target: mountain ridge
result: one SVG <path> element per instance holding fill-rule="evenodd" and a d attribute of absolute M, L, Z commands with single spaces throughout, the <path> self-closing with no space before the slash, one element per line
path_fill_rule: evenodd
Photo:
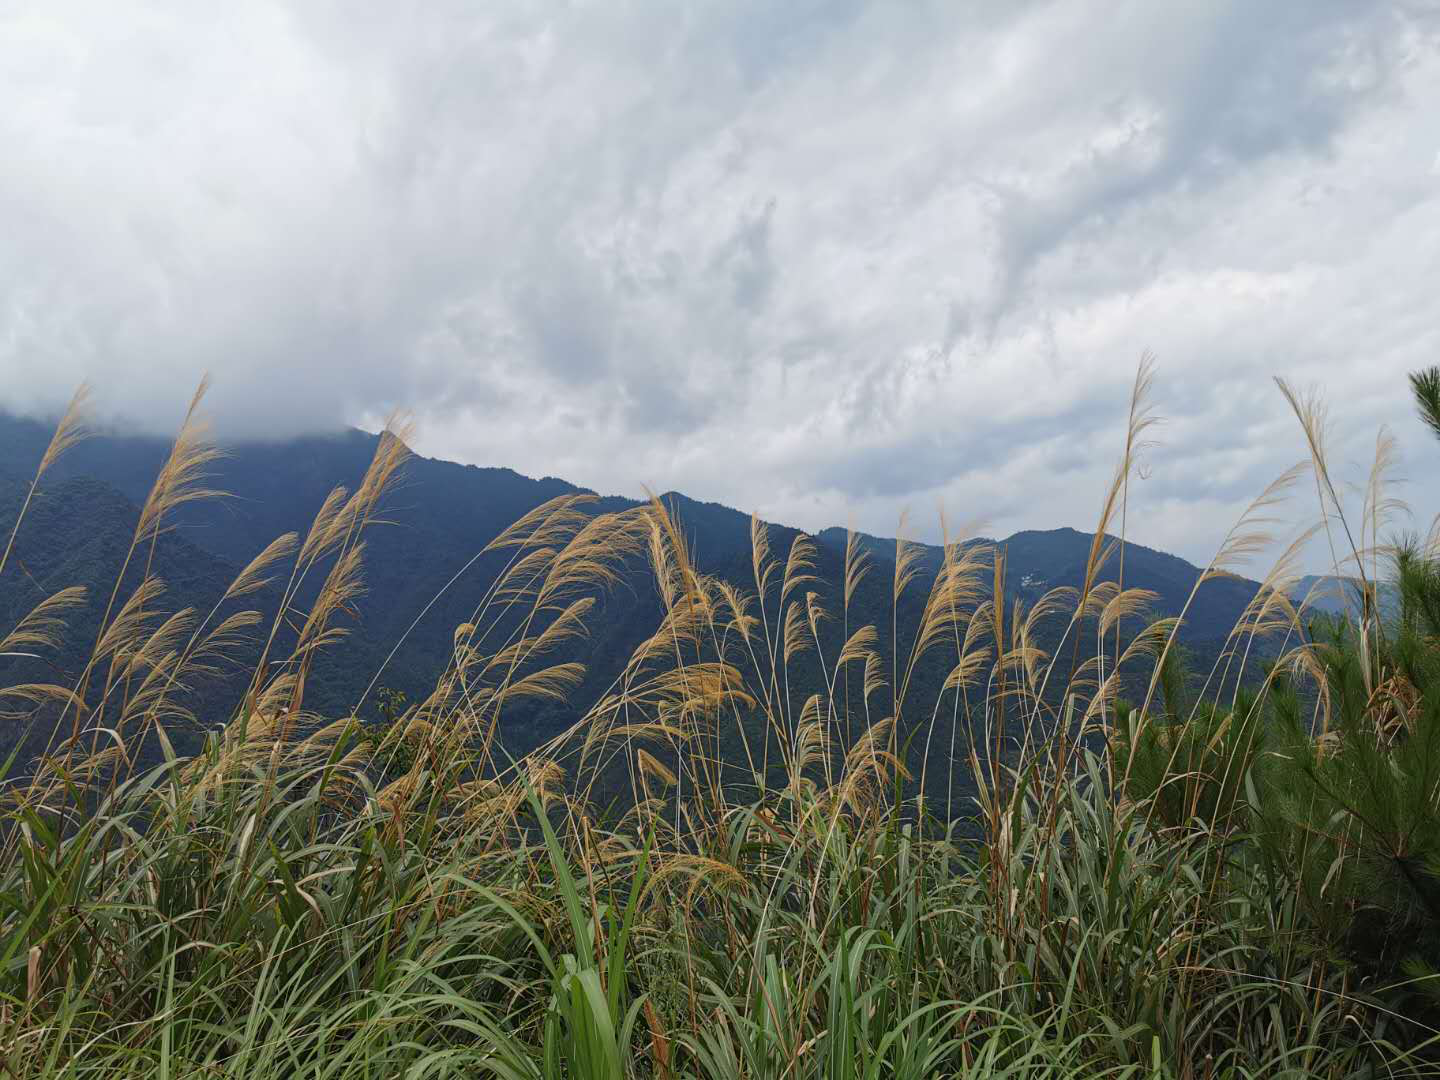
<path fill-rule="evenodd" d="M 596 513 L 641 506 L 641 500 L 599 494 L 555 477 L 533 479 L 507 467 L 456 463 L 414 455 L 384 503 L 386 522 L 369 532 L 364 568 L 366 592 L 354 605 L 355 625 L 344 649 L 333 652 L 307 691 L 307 705 L 329 716 L 349 714 L 373 679 L 418 701 L 450 660 L 453 627 L 473 619 L 476 601 L 505 565 L 504 554 L 478 555 L 487 543 L 524 514 L 558 495 L 587 494 Z M 379 437 L 352 430 L 342 434 L 230 445 L 213 466 L 210 484 L 234 497 L 183 505 L 174 519 L 172 573 L 208 581 L 220 577 L 222 567 L 240 567 L 285 531 L 304 534 L 326 495 L 339 484 L 353 489 L 369 464 Z M 564 729 L 596 697 L 663 616 L 648 567 L 637 563 L 624 569 L 623 587 L 603 591 L 589 617 L 590 633 L 561 657 L 584 664 L 587 681 L 568 706 L 529 705 L 516 711 L 504 736 L 517 753 Z M 71 450 L 44 480 L 42 502 L 77 502 L 92 481 L 130 504 L 123 512 L 109 494 L 101 532 L 123 534 L 170 449 L 167 439 L 100 433 Z M 1005 592 L 1028 607 L 1050 588 L 1081 585 L 1092 538 L 1078 529 L 1022 530 L 994 543 L 1005 553 Z M 751 516 L 733 508 L 670 491 L 657 497 L 672 509 L 701 571 L 751 591 Z M 917 542 L 922 578 L 892 611 L 893 539 L 859 534 L 875 568 L 853 599 L 850 625 L 899 626 L 898 648 L 904 648 L 923 602 L 925 572 L 938 568 L 942 549 Z M 1206 583 L 1190 606 L 1182 639 L 1204 657 L 1218 655 L 1220 644 L 1259 587 L 1253 582 L 1223 579 Z M 1154 591 L 1156 615 L 1179 614 L 1202 571 L 1181 557 L 1125 542 L 1125 584 Z M 0 498 L 0 527 L 18 509 L 18 495 L 51 435 L 43 425 L 0 415 L 0 470 L 13 475 L 8 501 Z M 845 531 L 833 527 L 814 534 L 816 592 L 836 609 L 835 584 L 844 578 Z M 773 551 L 781 561 L 803 530 L 766 522 Z M 937 694 L 945 673 L 936 661 L 917 676 L 923 696 Z M 13 574 L 0 581 L 0 611 L 23 609 Z M 837 619 L 825 632 L 828 656 L 839 648 Z M 27 524 L 20 534 L 27 545 L 50 542 Z M 173 602 L 199 605 L 200 597 L 172 588 Z M 72 523 L 86 520 L 81 506 L 63 507 Z M 88 576 L 103 581 L 99 562 L 92 560 Z M 1113 558 L 1101 578 L 1113 578 L 1117 563 Z M 84 531 L 79 525 L 67 525 L 59 535 Z"/>
<path fill-rule="evenodd" d="M 349 428 L 341 433 L 231 444 L 213 468 L 215 486 L 234 498 L 183 507 L 175 524 L 196 545 L 240 566 L 283 531 L 302 531 L 334 485 L 353 486 L 365 472 L 379 436 Z M 468 547 L 466 559 L 525 512 L 558 495 L 589 495 L 600 512 L 638 506 L 643 500 L 595 491 L 552 476 L 532 478 L 506 466 L 481 465 L 413 455 L 387 502 L 387 525 L 377 536 L 400 528 L 417 549 Z M 964 543 L 991 543 L 1007 557 L 1006 587 L 1024 597 L 1061 584 L 1080 584 L 1093 535 L 1069 526 L 1020 530 L 1003 539 L 971 538 Z M 111 432 L 98 434 L 74 448 L 54 469 L 53 481 L 84 474 L 105 481 L 134 502 L 142 502 L 170 446 L 167 439 Z M 724 563 L 750 550 L 750 514 L 671 489 L 656 497 L 672 507 L 704 563 Z M 1123 543 L 1127 583 L 1157 591 L 1162 614 L 1177 614 L 1202 571 L 1183 557 L 1128 540 Z M 1200 638 L 1226 633 L 1259 585 L 1242 577 L 1209 582 L 1190 614 Z M 0 414 L 0 461 L 22 476 L 42 454 L 50 429 L 38 422 Z M 893 564 L 896 539 L 859 532 L 859 541 L 870 556 Z M 844 554 L 846 530 L 832 525 L 811 536 L 820 548 Z M 921 541 L 907 541 L 918 549 L 921 569 L 936 570 L 943 549 Z M 764 523 L 786 543 L 804 531 L 782 523 Z M 1107 573 L 1112 577 L 1119 560 L 1112 557 Z"/>
<path fill-rule="evenodd" d="M 72 450 L 54 469 L 57 477 L 75 474 L 98 475 L 135 502 L 142 501 L 171 443 L 164 438 L 104 428 Z M 305 435 L 289 439 L 239 440 L 221 444 L 228 457 L 280 454 L 291 459 L 300 451 L 334 447 L 349 451 L 349 479 L 352 483 L 364 472 L 379 436 L 353 427 L 339 432 Z M 532 485 L 547 498 L 566 493 L 590 496 L 607 507 L 640 505 L 647 499 L 598 491 L 549 474 L 534 478 L 508 466 L 471 463 L 413 454 L 410 461 L 426 469 L 453 470 L 516 485 Z M 14 463 L 18 456 L 37 460 L 50 436 L 51 427 L 39 421 L 0 412 L 0 461 Z M 1060 524 L 1051 528 L 1021 529 L 1003 538 L 980 536 L 965 538 L 963 544 L 990 543 L 1004 548 L 1038 538 L 1071 538 L 1088 546 L 1094 533 Z M 675 488 L 656 494 L 662 502 L 678 501 L 694 510 L 729 514 L 747 527 L 751 514 L 717 501 L 698 498 Z M 764 521 L 767 526 L 810 535 L 816 541 L 843 549 L 847 529 L 831 525 L 812 533 L 782 522 Z M 1201 569 L 1181 556 L 1126 539 L 1125 551 L 1172 560 L 1197 575 Z M 898 539 L 857 530 L 856 535 L 874 552 L 893 551 Z M 928 555 L 941 552 L 940 544 L 905 538 Z M 403 476 L 391 502 L 402 512 L 406 483 Z M 117 468 L 113 449 L 122 447 L 118 460 L 137 459 L 140 467 Z M 10 471 L 23 474 L 25 470 L 12 464 Z M 102 456 L 108 460 L 102 468 L 96 459 Z"/>

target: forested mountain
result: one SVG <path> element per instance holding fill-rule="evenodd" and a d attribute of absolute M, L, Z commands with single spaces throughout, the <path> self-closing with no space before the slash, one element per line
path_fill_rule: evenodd
<path fill-rule="evenodd" d="M 504 563 L 502 555 L 475 556 L 510 523 L 548 499 L 583 490 L 555 478 L 529 479 L 505 468 L 479 468 L 413 456 L 386 502 L 386 522 L 370 531 L 365 556 L 365 593 L 354 606 L 350 637 L 319 666 L 307 691 L 307 706 L 330 716 L 348 715 L 373 679 L 414 699 L 424 696 L 450 655 L 453 628 L 467 620 Z M 331 488 L 357 484 L 374 454 L 377 436 L 353 431 L 284 441 L 234 445 L 211 468 L 210 484 L 229 496 L 185 505 L 158 547 L 154 571 L 169 585 L 163 606 L 208 609 L 239 569 L 282 532 L 304 532 Z M 170 447 L 163 439 L 105 434 L 80 443 L 51 471 L 20 533 L 15 571 L 0 581 L 0 614 L 11 624 L 42 597 L 73 583 L 89 587 L 88 600 L 69 630 L 58 664 L 72 669 L 84 662 L 142 502 Z M 638 643 L 652 633 L 661 612 L 648 569 L 636 562 L 620 587 L 606 591 L 588 620 L 591 631 L 562 657 L 586 663 L 586 683 L 567 706 L 541 704 L 513 711 L 502 734 L 515 753 L 564 728 L 608 684 Z M 1018 533 L 997 543 L 1005 555 L 1007 601 L 1031 604 L 1051 587 L 1081 585 L 1092 537 L 1064 528 Z M 748 515 L 672 493 L 663 497 L 688 537 L 699 569 L 753 589 Z M 7 529 L 51 432 L 43 424 L 0 417 L 0 527 Z M 1213 655 L 1257 587 L 1252 582 L 1231 579 L 1207 582 L 1190 608 L 1183 639 L 1198 655 Z M 1124 550 L 1124 582 L 1157 593 L 1157 614 L 1178 614 L 1200 570 L 1172 555 L 1128 543 Z M 896 541 L 862 536 L 872 568 L 852 601 L 851 628 L 871 622 L 888 637 Z M 835 584 L 843 578 L 845 531 L 828 528 L 817 536 L 814 590 L 836 607 Z M 199 728 L 223 722 L 236 690 L 219 679 L 191 694 Z M 920 548 L 921 580 L 901 599 L 900 637 L 916 622 L 928 573 L 939 565 L 939 548 Z M 938 660 L 916 676 L 921 700 L 934 699 L 945 673 Z M 774 525 L 769 540 L 782 559 L 799 533 Z M 638 505 L 631 500 L 608 496 L 590 504 L 598 513 Z M 830 655 L 839 648 L 841 627 L 828 627 Z M 38 661 L 0 658 L 0 664 L 35 666 Z M 1112 558 L 1104 576 L 1113 577 L 1120 560 Z M 939 745 L 952 745 L 954 732 L 943 732 Z M 375 717 L 373 698 L 360 716 Z"/>
<path fill-rule="evenodd" d="M 969 542 L 994 544 L 1005 556 L 1005 586 L 1008 593 L 1031 602 L 1056 587 L 1081 588 L 1094 535 L 1064 527 L 1048 530 L 1020 531 L 1003 540 L 977 539 Z M 1125 584 L 1157 593 L 1156 609 L 1158 614 L 1179 614 L 1202 571 L 1184 559 L 1131 542 L 1113 556 L 1102 572 L 1101 579 L 1114 580 L 1122 565 Z M 1196 644 L 1223 640 L 1257 590 L 1256 582 L 1234 577 L 1221 577 L 1211 579 L 1197 595 L 1186 617 L 1185 641 Z M 865 536 L 861 540 L 876 559 L 893 560 L 896 540 Z M 833 527 L 822 531 L 817 538 L 832 549 L 843 552 L 846 542 L 846 530 Z M 932 574 L 940 561 L 940 549 L 926 546 L 924 562 Z"/>

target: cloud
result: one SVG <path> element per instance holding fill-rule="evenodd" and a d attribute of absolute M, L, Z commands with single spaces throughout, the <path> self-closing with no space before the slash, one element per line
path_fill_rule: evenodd
<path fill-rule="evenodd" d="M 1440 262 L 1440 27 L 1421 5 L 1322 2 L 1030 3 L 707 3 L 673 6 L 253 2 L 228 8 L 33 0 L 0 13 L 0 146 L 0 370 L 4 406 L 44 413 L 88 377 L 112 417 L 157 431 L 172 426 L 202 369 L 217 377 L 211 408 L 225 433 L 267 436 L 376 421 L 397 405 L 416 411 L 422 451 L 627 493 L 674 488 L 814 529 L 840 521 L 887 533 L 907 505 L 923 538 L 936 535 L 929 510 L 989 519 L 992 531 L 1092 522 L 1114 463 L 1135 362 L 1145 348 L 1159 354 L 1163 444 L 1150 453 L 1129 524 L 1138 539 L 1204 560 L 1249 498 L 1304 450 L 1270 374 L 1323 382 L 1336 405 L 1336 455 L 1361 472 L 1378 423 L 1393 422 L 1414 477 L 1438 450 L 1410 418 L 1403 374 L 1440 356 L 1432 293 Z M 1415 483 L 1404 493 L 1428 516 L 1440 502 Z"/>

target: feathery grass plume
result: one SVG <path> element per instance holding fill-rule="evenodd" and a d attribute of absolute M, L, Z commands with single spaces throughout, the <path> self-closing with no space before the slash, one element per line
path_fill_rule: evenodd
<path fill-rule="evenodd" d="M 905 776 L 903 764 L 889 749 L 892 739 L 893 718 L 885 718 L 868 726 L 847 752 L 840 787 L 840 801 L 851 808 L 873 810 L 893 786 L 894 776 Z"/>
<path fill-rule="evenodd" d="M 1433 366 L 1410 374 L 1409 379 L 1418 414 L 1422 421 L 1440 438 L 1440 366 Z"/>
<path fill-rule="evenodd" d="M 1080 633 L 1079 622 L 1089 603 L 1091 593 L 1112 550 L 1124 551 L 1124 541 L 1111 545 L 1110 532 L 1116 512 L 1128 513 L 1129 478 L 1141 453 L 1151 445 L 1145 434 L 1161 421 L 1151 406 L 1154 377 L 1154 359 L 1147 351 L 1138 364 L 1130 395 L 1128 417 L 1123 449 L 1110 486 L 1106 493 L 1084 568 L 1076 610 L 1065 635 L 1071 639 L 1071 658 L 1068 671 L 1064 673 L 1066 686 L 1074 679 L 1079 663 Z M 1073 754 L 1072 733 L 1062 728 L 1058 733 L 1056 749 L 1057 772 L 1069 768 Z M 1036 695 L 1043 696 L 1055 667 L 1052 663 L 1047 670 Z M 1115 651 L 1119 652 L 1119 640 L 1117 635 Z M 1123 567 L 1119 580 L 1123 586 Z"/>
<path fill-rule="evenodd" d="M 1274 528 L 1283 525 L 1286 519 L 1273 512 L 1291 498 L 1291 489 L 1314 467 L 1309 463 L 1299 462 L 1283 472 L 1252 501 L 1233 527 L 1229 530 L 1216 554 L 1205 568 L 1200 584 L 1213 578 L 1234 574 L 1257 555 L 1275 543 Z"/>
<path fill-rule="evenodd" d="M 0 554 L 0 575 L 8 564 L 20 527 L 32 502 L 42 478 L 62 455 L 90 434 L 88 425 L 90 390 L 88 384 L 81 383 L 62 415 L 37 467 L 12 527 L 4 552 Z"/>
<path fill-rule="evenodd" d="M 1098 635 L 1101 639 L 1125 617 L 1139 617 L 1145 614 L 1160 597 L 1155 591 L 1141 588 L 1120 588 L 1118 582 L 1114 593 L 1106 599 L 1100 611 L 1098 621 Z"/>
<path fill-rule="evenodd" d="M 1327 450 L 1329 435 L 1329 411 L 1317 387 L 1303 392 L 1284 379 L 1277 377 L 1275 382 L 1299 423 L 1308 447 L 1321 515 L 1330 549 L 1333 574 L 1340 577 L 1344 561 L 1355 560 L 1364 588 L 1368 594 L 1370 586 L 1362 560 L 1357 557 L 1361 547 L 1355 540 L 1330 471 Z M 1331 528 L 1332 524 L 1338 524 L 1345 535 L 1348 554 L 1342 559 Z"/>
<path fill-rule="evenodd" d="M 822 605 L 818 594 L 808 590 L 805 595 L 805 614 L 812 641 L 818 652 L 822 647 L 820 625 L 831 617 Z"/>
<path fill-rule="evenodd" d="M 61 685 L 41 683 L 16 683 L 0 688 L 0 699 L 14 699 L 27 702 L 36 706 L 59 703 L 62 707 L 75 705 L 73 691 Z M 15 718 L 7 709 L 3 715 L 8 719 Z"/>
<path fill-rule="evenodd" d="M 235 599 L 262 590 L 275 580 L 269 576 L 277 564 L 289 558 L 295 553 L 299 536 L 294 532 L 281 535 L 271 542 L 245 566 L 226 588 L 221 601 Z"/>
<path fill-rule="evenodd" d="M 732 627 L 744 643 L 749 643 L 752 631 L 759 619 L 749 613 L 750 597 L 729 582 L 717 581 L 715 586 L 729 613 L 729 619 L 726 625 L 727 633 Z"/>
<path fill-rule="evenodd" d="M 898 606 L 900 599 L 906 592 L 918 575 L 918 563 L 922 553 L 920 546 L 905 538 L 903 534 L 907 526 L 906 515 L 902 513 L 897 529 L 894 565 L 892 580 L 892 604 Z"/>
<path fill-rule="evenodd" d="M 336 524 L 348 502 L 349 492 L 344 486 L 336 486 L 328 493 L 315 515 L 298 552 L 298 560 L 301 565 L 307 565 L 320 555 L 321 551 L 337 532 Z"/>
<path fill-rule="evenodd" d="M 785 606 L 785 617 L 783 627 L 783 645 L 782 658 L 784 664 L 789 665 L 795 656 L 810 649 L 813 640 L 811 635 L 807 633 L 808 626 L 806 606 L 799 601 L 793 601 Z"/>
<path fill-rule="evenodd" d="M 190 502 L 223 497 L 224 492 L 206 487 L 206 467 L 222 457 L 223 453 L 209 441 L 208 425 L 201 419 L 199 410 L 211 382 L 206 375 L 193 395 L 183 423 L 157 479 L 142 505 L 135 533 L 136 546 L 154 542 L 167 527 L 166 520 L 175 509 Z"/>
<path fill-rule="evenodd" d="M 1252 654 L 1256 643 L 1266 638 L 1280 638 L 1282 653 L 1292 638 L 1304 639 L 1304 615 L 1315 597 L 1315 586 L 1310 589 L 1297 608 L 1290 597 L 1301 578 L 1299 562 L 1307 546 L 1322 527 L 1322 523 L 1315 522 L 1295 536 L 1275 561 L 1225 640 L 1225 646 L 1206 678 L 1195 703 L 1212 693 L 1215 699 L 1221 699 L 1232 672 L 1234 676 L 1230 708 L 1235 708 L 1245 675 L 1251 668 Z"/>
<path fill-rule="evenodd" d="M 1128 489 L 1128 480 L 1139 455 L 1152 444 L 1144 434 L 1160 422 L 1151 405 L 1155 365 L 1153 357 L 1147 352 L 1138 364 L 1130 395 L 1128 419 L 1123 452 L 1117 465 L 1112 483 L 1106 494 L 1085 567 L 1083 583 L 1080 590 L 1082 602 L 1087 597 L 1104 563 L 1111 525 L 1117 510 L 1123 507 Z"/>
<path fill-rule="evenodd" d="M 337 615 L 352 610 L 354 602 L 364 593 L 361 572 L 364 530 L 375 522 L 381 501 L 409 455 L 406 441 L 412 430 L 407 419 L 393 415 L 378 437 L 374 455 L 356 490 L 348 495 L 340 488 L 333 489 L 317 513 L 298 552 L 252 675 L 241 715 L 251 714 L 266 685 L 283 677 L 291 695 L 289 728 L 300 718 L 307 680 L 317 652 L 343 638 L 346 630 L 330 625 Z M 309 573 L 328 557 L 332 562 L 308 612 L 297 613 L 293 604 Z M 280 673 L 271 673 L 272 655 L 283 628 L 292 624 L 292 616 L 299 616 L 295 644 Z M 280 560 L 288 546 L 277 541 L 270 559 L 260 556 L 266 566 Z"/>
<path fill-rule="evenodd" d="M 955 649 L 959 668 L 967 663 L 962 641 L 979 614 L 983 617 L 984 590 L 983 579 L 993 553 L 988 545 L 964 544 L 948 537 L 948 526 L 944 526 L 948 538 L 942 549 L 941 565 L 926 597 L 904 666 L 901 685 L 895 697 L 897 723 L 911 691 L 916 672 L 923 659 L 937 649 L 947 645 Z M 920 775 L 920 791 L 926 790 L 935 729 L 940 717 L 940 708 L 946 691 L 959 691 L 964 683 L 950 681 L 947 676 L 935 701 L 926 728 Z M 952 712 L 951 766 L 946 773 L 953 773 L 954 729 L 959 719 L 959 698 L 957 694 Z"/>
<path fill-rule="evenodd" d="M 1125 541 L 1128 537 L 1128 521 L 1131 473 L 1138 465 L 1138 458 L 1154 445 L 1153 441 L 1142 439 L 1144 431 L 1149 425 L 1143 415 L 1147 410 L 1148 388 L 1142 392 L 1142 380 L 1147 381 L 1153 377 L 1155 356 L 1147 349 L 1143 354 L 1137 370 L 1136 381 L 1132 388 L 1127 428 L 1127 442 L 1124 458 L 1132 464 L 1125 470 L 1120 493 L 1120 513 L 1121 519 L 1117 582 L 1123 586 L 1125 578 Z M 1120 646 L 1120 627 L 1116 623 L 1115 651 L 1118 656 Z"/>
<path fill-rule="evenodd" d="M 81 586 L 70 586 L 57 591 L 33 607 L 0 641 L 0 654 L 31 648 L 54 649 L 59 647 L 67 622 L 66 615 L 85 602 L 86 590 Z"/>
<path fill-rule="evenodd" d="M 988 647 L 981 647 L 976 649 L 963 651 L 959 660 L 948 673 L 942 686 L 942 691 L 953 691 L 974 686 L 978 676 L 985 672 L 991 663 L 992 655 Z"/>
<path fill-rule="evenodd" d="M 865 660 L 863 686 L 863 696 L 868 711 L 868 702 L 871 697 L 883 692 L 888 685 L 883 672 L 883 660 L 879 653 L 875 652 L 866 653 Z"/>
<path fill-rule="evenodd" d="M 856 593 L 870 569 L 870 556 L 859 544 L 859 535 L 852 530 L 847 530 L 844 561 L 844 601 L 847 608 L 853 601 Z"/>
<path fill-rule="evenodd" d="M 1363 599 L 1366 610 L 1379 632 L 1380 610 L 1379 606 L 1380 562 L 1394 559 L 1395 550 L 1382 538 L 1382 530 L 1388 529 L 1397 517 L 1409 515 L 1409 508 L 1403 500 L 1387 494 L 1387 489 L 1393 481 L 1398 461 L 1396 443 L 1389 430 L 1383 427 L 1377 433 L 1374 456 L 1362 497 L 1362 519 L 1360 529 L 1361 548 L 1356 554 L 1357 560 L 1368 557 L 1370 561 L 1369 582 Z"/>
<path fill-rule="evenodd" d="M 485 551 L 496 551 L 511 547 L 524 548 L 553 545 L 569 535 L 587 519 L 578 507 L 594 500 L 594 496 L 576 493 L 556 496 L 521 516 L 486 545 Z"/>
<path fill-rule="evenodd" d="M 768 585 L 775 568 L 768 537 L 768 528 L 757 516 L 751 515 L 750 528 L 753 578 L 758 596 L 762 605 L 768 590 Z"/>
<path fill-rule="evenodd" d="M 953 643 L 962 627 L 967 623 L 983 596 L 983 576 L 988 567 L 989 549 L 973 547 L 958 552 L 953 545 L 947 545 L 940 569 L 932 583 L 920 615 L 918 627 L 906 658 L 898 700 L 903 703 L 917 666 L 925 655 L 949 641 Z"/>
<path fill-rule="evenodd" d="M 873 655 L 879 640 L 878 632 L 873 625 L 866 625 L 858 628 L 849 635 L 837 656 L 835 666 L 838 674 L 839 669 L 850 663 L 857 661 L 863 662 Z"/>
<path fill-rule="evenodd" d="M 802 533 L 797 535 L 792 542 L 783 575 L 781 593 L 782 602 L 796 589 L 802 585 L 815 581 L 814 575 L 816 551 L 813 541 Z"/>
<path fill-rule="evenodd" d="M 1182 625 L 1200 588 L 1209 580 L 1232 573 L 1236 562 L 1272 545 L 1274 540 L 1269 528 L 1277 522 L 1272 510 L 1289 497 L 1289 491 L 1307 470 L 1306 464 L 1300 463 L 1288 469 L 1268 485 L 1250 504 L 1223 540 L 1216 554 L 1204 569 L 1187 596 L 1177 617 L 1176 628 Z M 1149 681 L 1138 713 L 1142 727 L 1147 722 L 1165 663 L 1175 645 L 1175 636 L 1172 632 L 1171 638 L 1165 642 Z M 1130 780 L 1127 774 L 1120 782 L 1125 783 Z"/>
<path fill-rule="evenodd" d="M 529 661 L 544 656 L 569 640 L 586 635 L 585 618 L 595 604 L 595 596 L 585 596 L 572 601 L 562 609 L 558 610 L 539 633 L 513 641 L 498 650 L 485 661 L 482 670 L 486 673 L 497 672 L 502 675 L 512 673 Z"/>
<path fill-rule="evenodd" d="M 157 617 L 158 612 L 147 609 L 167 590 L 164 582 L 154 576 L 143 578 L 112 618 L 107 620 L 93 650 L 93 660 L 119 660 L 130 654 L 140 641 L 147 622 Z"/>
<path fill-rule="evenodd" d="M 122 560 L 100 624 L 95 646 L 78 681 L 76 699 L 80 704 L 88 700 L 89 682 L 101 660 L 110 660 L 95 717 L 97 721 L 111 695 L 116 675 L 116 661 L 122 652 L 125 638 L 141 631 L 146 602 L 163 587 L 152 577 L 155 553 L 169 513 L 182 504 L 223 494 L 204 487 L 205 467 L 221 455 L 206 439 L 206 426 L 198 412 L 209 386 L 209 376 L 203 377 L 189 403 L 182 425 L 141 509 L 131 541 Z M 116 605 L 136 555 L 144 549 L 145 558 L 139 585 L 116 614 Z M 82 709 L 73 709 L 72 743 L 78 738 Z M 128 678 L 121 691 L 121 709 L 129 692 Z M 112 614 L 119 628 L 112 624 Z"/>
<path fill-rule="evenodd" d="M 637 767 L 641 775 L 654 780 L 667 787 L 673 787 L 678 781 L 675 773 L 661 762 L 652 754 L 642 748 L 636 748 L 636 759 Z"/>
<path fill-rule="evenodd" d="M 365 592 L 362 576 L 364 542 L 356 542 L 335 558 L 316 598 L 300 625 L 292 655 L 297 658 L 308 658 L 311 653 L 333 642 L 347 633 L 346 628 L 332 625 L 336 615 L 355 613 L 355 604 Z"/>
<path fill-rule="evenodd" d="M 829 741 L 821 697 L 818 693 L 809 696 L 802 705 L 799 713 L 794 741 L 790 748 L 790 785 L 793 791 L 803 782 L 805 770 L 810 766 L 822 763 L 828 755 Z"/>

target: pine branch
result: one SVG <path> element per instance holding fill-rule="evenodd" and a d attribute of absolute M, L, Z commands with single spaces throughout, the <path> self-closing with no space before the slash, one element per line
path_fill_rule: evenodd
<path fill-rule="evenodd" d="M 1440 437 L 1440 366 L 1433 366 L 1429 368 L 1411 373 L 1409 378 L 1416 405 L 1421 418 L 1437 437 Z"/>

